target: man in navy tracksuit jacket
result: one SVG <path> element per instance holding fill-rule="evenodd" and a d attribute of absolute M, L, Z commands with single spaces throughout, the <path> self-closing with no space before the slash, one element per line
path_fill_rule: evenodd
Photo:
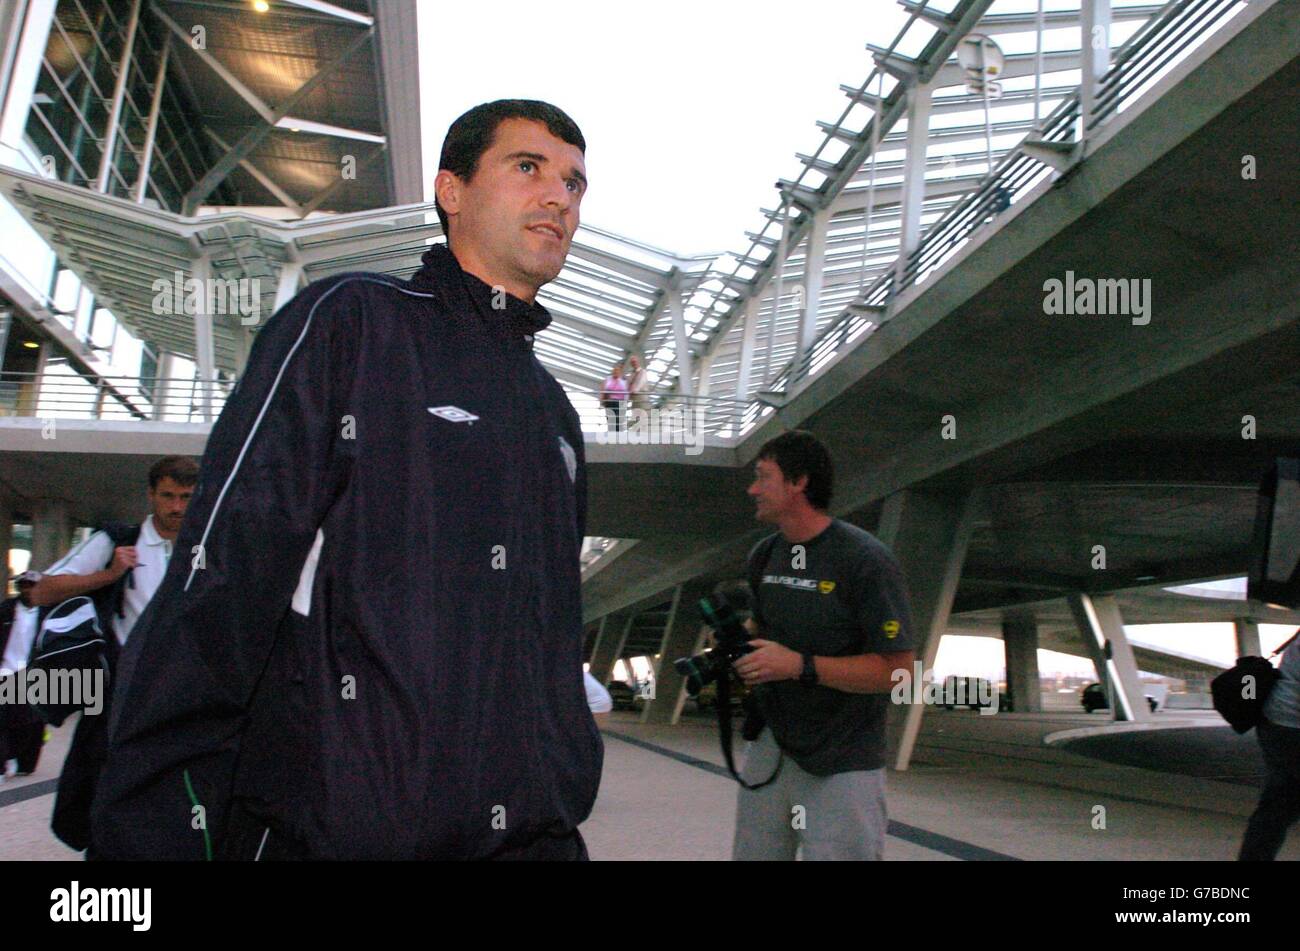
<path fill-rule="evenodd" d="M 604 752 L 586 701 L 582 675 L 579 552 L 584 531 L 586 482 L 580 421 L 562 389 L 533 354 L 533 339 L 551 320 L 535 299 L 536 288 L 557 276 L 578 223 L 585 145 L 573 120 L 548 104 L 512 100 L 476 107 L 452 125 L 443 151 L 436 194 L 451 246 L 433 245 L 410 281 L 372 274 L 342 275 L 313 283 L 273 317 L 259 333 L 245 373 L 213 430 L 168 574 L 124 651 L 113 705 L 110 753 L 94 806 L 92 856 L 109 859 L 586 858 L 577 827 L 591 812 Z"/>

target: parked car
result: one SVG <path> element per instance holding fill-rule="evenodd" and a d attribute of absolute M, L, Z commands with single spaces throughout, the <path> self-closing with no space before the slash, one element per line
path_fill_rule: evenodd
<path fill-rule="evenodd" d="M 1091 713 L 1096 710 L 1109 708 L 1108 702 L 1105 690 L 1101 684 L 1095 682 L 1084 686 L 1080 696 L 1082 706 L 1087 713 Z M 1146 698 L 1150 711 L 1154 713 L 1159 707 L 1159 702 L 1156 697 L 1151 694 L 1146 694 Z"/>
<path fill-rule="evenodd" d="M 716 683 L 709 683 L 703 687 L 698 695 L 694 698 L 695 710 L 701 713 L 717 709 L 717 690 Z M 743 715 L 743 700 L 745 692 L 742 687 L 733 683 L 730 696 L 733 717 Z"/>
<path fill-rule="evenodd" d="M 983 706 L 980 697 L 993 697 L 993 684 L 985 678 L 949 676 L 945 678 L 943 688 L 944 708 L 950 710 L 959 705 L 978 711 Z M 1000 702 L 999 709 L 1005 709 Z"/>
<path fill-rule="evenodd" d="M 630 685 L 622 681 L 613 681 L 606 686 L 611 698 L 614 710 L 631 710 L 637 707 L 637 691 Z"/>

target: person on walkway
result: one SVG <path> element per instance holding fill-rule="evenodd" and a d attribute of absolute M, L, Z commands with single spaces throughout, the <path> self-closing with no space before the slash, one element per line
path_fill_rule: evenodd
<path fill-rule="evenodd" d="M 1240 861 L 1270 861 L 1276 858 L 1291 828 L 1300 817 L 1300 637 L 1293 637 L 1282 654 L 1277 678 L 1264 704 L 1263 719 L 1255 729 L 1265 763 L 1265 778 L 1258 806 L 1249 821 L 1239 854 Z"/>
<path fill-rule="evenodd" d="M 628 395 L 628 386 L 623 377 L 623 365 L 619 363 L 614 365 L 609 376 L 604 380 L 600 393 L 600 402 L 606 413 L 607 427 L 610 432 L 622 431 L 624 414 Z"/>

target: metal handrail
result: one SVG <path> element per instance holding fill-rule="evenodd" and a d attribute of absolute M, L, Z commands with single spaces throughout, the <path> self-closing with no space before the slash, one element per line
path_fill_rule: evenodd
<path fill-rule="evenodd" d="M 48 418 L 71 418 L 113 420 L 138 420 L 203 422 L 206 402 L 208 415 L 213 419 L 219 414 L 234 385 L 230 380 L 204 381 L 192 378 L 139 377 L 47 372 L 42 373 L 7 371 L 0 372 L 0 416 Z"/>
<path fill-rule="evenodd" d="M 1024 150 L 1024 140 L 1007 152 L 975 189 L 961 198 L 926 230 L 914 252 L 899 255 L 841 314 L 820 332 L 806 352 L 796 354 L 771 382 L 771 391 L 782 393 L 820 370 L 837 352 L 862 343 L 864 329 L 873 332 L 890 317 L 885 309 L 897 294 L 918 283 L 957 252 L 984 225 L 1053 171 Z M 1204 40 L 1220 20 L 1243 0 L 1172 0 L 1113 54 L 1110 67 L 1098 81 L 1098 95 L 1092 116 L 1080 122 L 1082 86 L 1070 94 L 1042 121 L 1036 137 L 1047 142 L 1072 142 L 1080 125 L 1084 135 L 1120 109 L 1123 102 L 1149 84 L 1157 73 L 1198 39 Z M 769 403 L 751 399 L 741 417 L 751 423 Z M 895 279 L 902 262 L 902 280 Z"/>
<path fill-rule="evenodd" d="M 0 371 L 0 417 L 65 418 L 150 422 L 204 422 L 204 401 L 209 402 L 212 421 L 219 415 L 236 384 L 227 380 L 205 382 L 191 377 L 160 377 L 94 376 L 78 373 L 51 373 Z M 654 392 L 626 401 L 623 411 L 640 410 L 649 414 L 640 421 L 623 412 L 624 423 L 643 423 L 654 437 L 676 438 L 684 432 L 725 439 L 737 432 L 747 404 L 734 398 Z M 608 430 L 609 418 L 600 403 L 600 390 L 594 388 L 568 390 L 584 430 L 597 433 Z"/>
<path fill-rule="evenodd" d="M 583 431 L 594 433 L 631 434 L 626 442 L 666 440 L 671 441 L 684 434 L 704 436 L 725 439 L 739 435 L 747 408 L 747 402 L 728 397 L 690 395 L 668 392 L 650 392 L 626 399 L 618 409 L 607 410 L 600 399 L 600 389 L 568 389 L 570 397 L 585 396 L 592 401 L 574 402 Z M 643 440 L 634 437 L 644 435 L 648 438 Z M 645 416 L 635 415 L 640 410 Z"/>

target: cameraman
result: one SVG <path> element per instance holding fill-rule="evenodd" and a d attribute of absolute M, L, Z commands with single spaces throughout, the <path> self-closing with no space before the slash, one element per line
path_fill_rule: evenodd
<path fill-rule="evenodd" d="M 765 443 L 756 460 L 755 478 L 747 493 L 757 502 L 756 518 L 776 526 L 780 532 L 761 540 L 750 554 L 750 577 L 758 580 L 753 593 L 754 622 L 761 637 L 750 642 L 754 650 L 737 660 L 733 667 L 747 685 L 758 685 L 753 694 L 767 726 L 748 748 L 743 776 L 747 783 L 762 783 L 782 763 L 776 780 L 758 790 L 739 789 L 733 860 L 793 860 L 801 846 L 803 860 L 881 859 L 886 831 L 885 786 L 886 724 L 892 670 L 912 667 L 915 642 L 902 572 L 889 550 L 870 533 L 827 514 L 834 475 L 828 450 L 810 432 L 792 431 Z"/>

